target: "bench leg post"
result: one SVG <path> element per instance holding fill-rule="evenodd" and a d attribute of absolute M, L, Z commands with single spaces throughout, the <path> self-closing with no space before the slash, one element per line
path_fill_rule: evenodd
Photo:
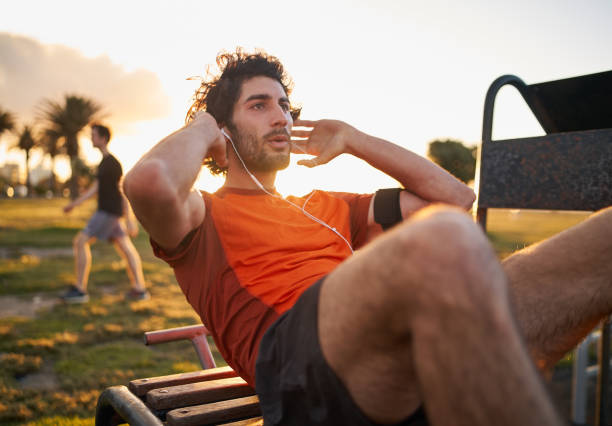
<path fill-rule="evenodd" d="M 104 390 L 99 396 L 96 410 L 95 423 L 96 426 L 114 426 L 120 424 L 127 423 L 133 426 L 163 426 L 162 422 L 155 416 L 151 412 L 142 401 L 129 391 L 126 386 L 113 386 Z"/>
<path fill-rule="evenodd" d="M 610 374 L 610 330 L 611 320 L 609 316 L 602 321 L 601 330 L 601 335 L 598 348 L 598 357 L 599 369 L 597 379 L 596 409 L 595 426 L 608 426 L 608 419 L 607 406 L 609 395 L 608 389 Z"/>
<path fill-rule="evenodd" d="M 574 351 L 573 376 L 572 385 L 572 422 L 577 425 L 582 425 L 586 424 L 587 398 L 587 392 L 588 378 L 587 374 L 588 360 L 588 351 L 591 339 L 588 335 L 576 348 Z"/>
<path fill-rule="evenodd" d="M 216 365 L 205 334 L 199 334 L 191 339 L 197 353 L 199 359 L 204 369 L 215 368 Z"/>

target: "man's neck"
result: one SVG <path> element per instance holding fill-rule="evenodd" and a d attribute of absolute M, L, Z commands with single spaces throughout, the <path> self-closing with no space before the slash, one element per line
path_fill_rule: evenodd
<path fill-rule="evenodd" d="M 252 179 L 244 169 L 235 172 L 231 166 L 227 173 L 227 174 L 224 186 L 227 187 L 243 189 L 259 189 L 259 187 Z M 276 171 L 272 172 L 260 173 L 252 173 L 265 189 L 273 189 L 275 184 Z"/>
<path fill-rule="evenodd" d="M 109 155 L 110 153 L 106 147 L 102 147 L 104 148 L 99 148 L 100 151 L 103 157 Z"/>

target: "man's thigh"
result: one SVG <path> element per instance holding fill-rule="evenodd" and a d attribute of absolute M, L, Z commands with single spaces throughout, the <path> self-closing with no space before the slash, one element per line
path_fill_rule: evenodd
<path fill-rule="evenodd" d="M 354 401 L 371 418 L 380 423 L 398 422 L 410 416 L 423 402 L 421 376 L 414 365 L 436 371 L 436 366 L 418 364 L 431 361 L 416 360 L 415 352 L 423 353 L 423 347 L 412 346 L 417 336 L 444 334 L 438 327 L 440 322 L 431 319 L 447 318 L 458 313 L 471 312 L 475 303 L 495 307 L 507 307 L 507 291 L 501 268 L 490 245 L 482 231 L 468 215 L 455 209 L 436 206 L 422 210 L 409 221 L 397 226 L 358 251 L 329 274 L 321 289 L 319 308 L 319 332 L 323 356 L 348 389 Z M 450 343 L 453 336 L 446 336 Z"/>
<path fill-rule="evenodd" d="M 612 207 L 592 215 L 589 219 L 546 240 L 518 252 L 504 259 L 503 266 L 509 281 L 510 294 L 519 326 L 534 360 L 541 369 L 549 369 L 569 350 L 579 342 L 612 308 Z"/>
<path fill-rule="evenodd" d="M 294 307 L 274 322 L 266 332 L 260 344 L 256 368 L 256 388 L 266 424 L 275 425 L 331 425 L 345 424 L 367 426 L 375 426 L 355 404 L 347 390 L 326 362 L 320 350 L 317 322 L 317 314 L 321 280 L 304 292 Z"/>
<path fill-rule="evenodd" d="M 73 240 L 76 246 L 79 247 L 85 246 L 87 244 L 91 244 L 93 243 L 98 239 L 94 236 L 89 235 L 86 231 L 86 229 L 83 229 L 76 234 Z"/>
<path fill-rule="evenodd" d="M 131 243 L 131 241 L 127 235 L 121 235 L 121 236 L 114 238 L 112 241 L 117 251 L 119 251 L 123 256 L 127 256 L 130 255 L 132 250 L 133 250 L 133 246 Z"/>
<path fill-rule="evenodd" d="M 377 247 L 365 256 L 356 256 L 328 276 L 322 286 L 319 302 L 319 335 L 322 352 L 327 362 L 346 387 L 355 402 L 365 414 L 380 423 L 399 422 L 411 415 L 422 405 L 415 372 L 410 338 L 396 342 L 396 336 L 392 331 L 393 318 L 385 316 L 382 298 L 377 293 L 377 271 L 385 265 L 375 258 L 377 249 L 386 251 L 387 247 Z"/>

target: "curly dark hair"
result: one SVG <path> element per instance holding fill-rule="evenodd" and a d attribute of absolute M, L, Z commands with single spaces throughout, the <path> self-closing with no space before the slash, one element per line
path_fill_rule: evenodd
<path fill-rule="evenodd" d="M 289 98 L 293 84 L 280 61 L 276 57 L 269 55 L 263 51 L 258 50 L 253 53 L 246 53 L 238 47 L 234 53 L 220 52 L 216 58 L 216 63 L 221 73 L 214 75 L 208 66 L 205 79 L 201 78 L 201 85 L 196 91 L 193 102 L 187 113 L 186 122 L 190 122 L 198 111 L 205 111 L 211 114 L 220 126 L 232 126 L 232 112 L 235 103 L 239 98 L 243 82 L 254 77 L 263 76 L 276 80 L 280 83 Z M 210 157 L 204 161 L 204 165 L 208 168 L 213 175 L 226 174 L 228 168 L 220 166 Z M 298 119 L 301 109 L 297 107 L 291 106 L 290 112 L 293 120 Z"/>

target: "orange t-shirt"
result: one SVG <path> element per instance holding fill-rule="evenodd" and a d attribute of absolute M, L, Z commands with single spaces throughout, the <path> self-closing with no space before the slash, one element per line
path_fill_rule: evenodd
<path fill-rule="evenodd" d="M 299 209 L 282 200 L 255 190 L 224 188 L 213 194 L 202 192 L 206 207 L 206 215 L 203 222 L 174 253 L 166 253 L 152 241 L 155 254 L 173 267 L 177 280 L 188 300 L 209 330 L 222 356 L 247 382 L 254 386 L 254 369 L 260 340 L 267 329 L 278 316 L 293 306 L 303 291 L 330 272 L 352 253 L 345 241 L 329 229 L 309 218 Z M 304 197 L 288 197 L 287 199 L 335 229 L 356 249 L 365 243 L 367 232 L 367 217 L 372 194 L 364 195 L 316 191 Z"/>

